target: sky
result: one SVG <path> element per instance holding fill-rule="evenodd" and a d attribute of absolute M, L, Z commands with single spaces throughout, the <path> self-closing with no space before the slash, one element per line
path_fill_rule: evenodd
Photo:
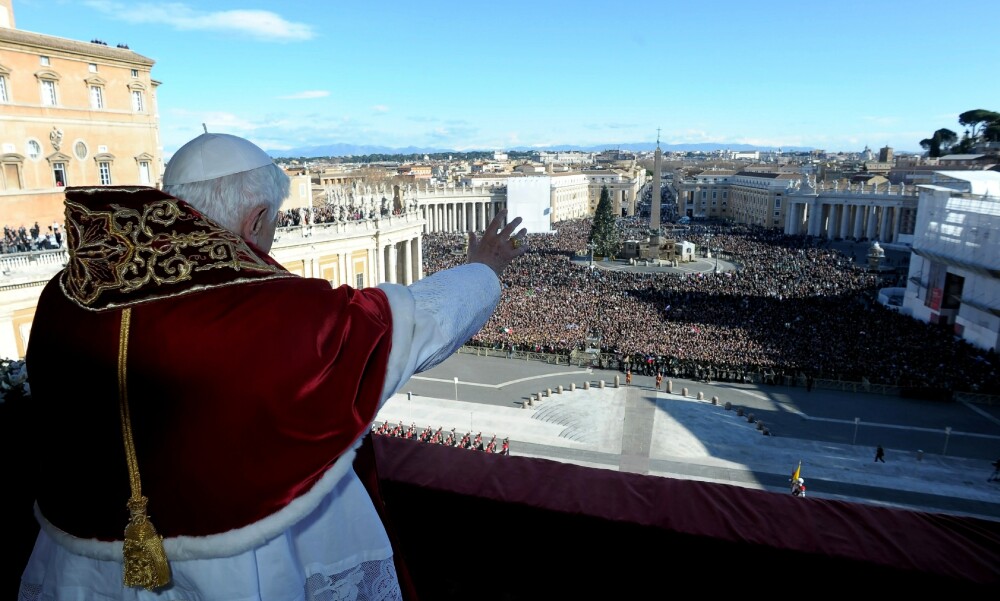
<path fill-rule="evenodd" d="M 1000 110 L 1000 36 L 996 35 L 1000 3 L 993 0 L 843 0 L 823 3 L 794 0 L 635 0 L 625 3 L 601 1 L 509 0 L 503 3 L 458 1 L 393 2 L 212 0 L 169 2 L 102 0 L 12 0 L 17 29 L 79 40 L 129 44 L 130 49 L 155 61 L 151 76 L 157 81 L 161 139 L 166 156 L 207 127 L 209 131 L 244 136 L 278 156 L 287 149 L 338 143 L 457 150 L 493 150 L 560 145 L 613 147 L 633 142 L 746 144 L 762 147 L 806 147 L 849 152 L 889 145 L 899 152 L 921 152 L 918 142 L 942 127 L 961 133 L 958 114 L 973 109 Z"/>

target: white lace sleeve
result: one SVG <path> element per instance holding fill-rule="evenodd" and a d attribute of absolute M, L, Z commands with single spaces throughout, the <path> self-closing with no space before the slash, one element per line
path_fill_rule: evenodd
<path fill-rule="evenodd" d="M 450 356 L 463 344 L 483 327 L 496 308 L 500 298 L 500 283 L 492 269 L 483 264 L 472 263 L 435 273 L 409 286 L 394 284 L 383 284 L 379 286 L 387 295 L 392 313 L 392 347 L 389 359 L 389 366 L 382 394 L 381 403 L 385 402 L 414 374 L 431 368 Z"/>

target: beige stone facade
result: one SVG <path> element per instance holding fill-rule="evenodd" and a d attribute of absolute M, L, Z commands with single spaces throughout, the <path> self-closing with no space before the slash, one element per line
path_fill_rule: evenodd
<path fill-rule="evenodd" d="M 162 152 L 159 140 L 156 89 L 159 83 L 150 76 L 154 61 L 129 49 L 67 39 L 15 29 L 10 1 L 0 3 L 5 19 L 0 19 L 0 212 L 2 225 L 29 227 L 37 221 L 45 232 L 46 225 L 63 221 L 63 187 L 85 185 L 158 185 L 163 168 Z"/>
<path fill-rule="evenodd" d="M 551 183 L 550 202 L 551 210 L 551 223 L 588 216 L 590 206 L 588 193 L 590 183 L 588 177 L 581 172 L 550 173 Z"/>
<path fill-rule="evenodd" d="M 638 167 L 610 169 L 589 169 L 584 171 L 589 181 L 589 215 L 594 215 L 600 198 L 602 188 L 607 186 L 612 199 L 613 211 L 616 216 L 635 215 L 640 191 L 645 181 L 645 170 Z"/>
<path fill-rule="evenodd" d="M 785 196 L 803 180 L 801 173 L 748 168 L 742 171 L 724 170 L 707 170 L 690 177 L 675 177 L 672 184 L 678 203 L 678 214 L 692 218 L 724 219 L 739 223 L 760 225 L 769 228 L 783 228 L 785 224 Z"/>

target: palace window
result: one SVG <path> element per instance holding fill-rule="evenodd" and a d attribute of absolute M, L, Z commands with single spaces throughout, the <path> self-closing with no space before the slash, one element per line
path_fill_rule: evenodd
<path fill-rule="evenodd" d="M 0 190 L 18 190 L 23 189 L 22 174 L 22 167 L 23 157 L 14 153 L 8 153 L 0 156 L 0 165 L 2 165 L 2 169 L 0 169 Z"/>
<path fill-rule="evenodd" d="M 50 58 L 47 56 L 40 56 L 40 64 L 43 66 L 50 66 Z"/>
<path fill-rule="evenodd" d="M 114 155 L 107 152 L 107 146 L 98 146 L 98 154 L 94 155 L 94 160 L 98 167 L 99 181 L 100 185 L 112 185 L 112 179 L 111 168 L 115 159 Z"/>
<path fill-rule="evenodd" d="M 96 73 L 98 70 L 97 64 L 95 63 L 89 63 L 88 66 L 88 71 L 92 73 Z"/>
<path fill-rule="evenodd" d="M 138 78 L 139 74 L 139 73 L 137 69 L 131 69 L 131 77 L 136 78 Z"/>
<path fill-rule="evenodd" d="M 37 160 L 41 156 L 42 152 L 42 148 L 39 142 L 32 139 L 27 141 L 26 145 L 28 157 L 33 160 Z"/>
<path fill-rule="evenodd" d="M 134 112 L 144 112 L 144 96 L 142 90 L 132 90 L 131 94 L 132 98 L 132 107 Z"/>
<path fill-rule="evenodd" d="M 43 79 L 41 82 L 41 104 L 44 106 L 57 106 L 56 86 L 56 82 L 53 80 Z"/>
<path fill-rule="evenodd" d="M 40 89 L 40 101 L 42 106 L 58 106 L 57 85 L 60 79 L 60 75 L 54 71 L 45 69 L 39 71 L 34 74 L 39 83 Z"/>
<path fill-rule="evenodd" d="M 67 185 L 66 164 L 62 162 L 53 162 L 52 167 L 54 182 L 56 187 L 64 187 Z"/>
<path fill-rule="evenodd" d="M 360 289 L 364 288 L 364 274 L 360 273 L 356 275 L 356 286 L 355 284 L 356 289 Z"/>
<path fill-rule="evenodd" d="M 5 73 L 0 72 L 0 103 L 6 103 L 10 102 L 10 100 L 7 83 L 7 78 Z"/>
<path fill-rule="evenodd" d="M 96 76 L 91 76 L 84 80 L 85 84 L 88 86 L 91 110 L 100 110 L 104 108 L 104 100 L 103 93 L 106 83 L 104 79 Z"/>
<path fill-rule="evenodd" d="M 139 178 L 140 184 L 145 185 L 151 185 L 151 180 L 150 161 L 138 161 L 139 171 Z"/>
<path fill-rule="evenodd" d="M 98 162 L 99 172 L 99 179 L 101 185 L 111 185 L 111 166 L 110 162 Z"/>
<path fill-rule="evenodd" d="M 90 85 L 90 103 L 92 109 L 104 109 L 103 98 L 103 91 L 101 87 L 96 85 Z"/>

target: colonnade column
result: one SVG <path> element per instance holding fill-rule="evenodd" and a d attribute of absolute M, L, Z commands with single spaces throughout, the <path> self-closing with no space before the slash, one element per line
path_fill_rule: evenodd
<path fill-rule="evenodd" d="M 386 282 L 391 283 L 398 283 L 397 270 L 397 261 L 395 244 L 391 243 L 385 247 L 387 253 Z"/>
<path fill-rule="evenodd" d="M 893 242 L 897 242 L 899 238 L 901 224 L 902 206 L 894 206 L 893 209 L 892 241 Z"/>
<path fill-rule="evenodd" d="M 863 236 L 863 229 L 864 207 L 859 205 L 854 205 L 854 221 L 852 237 L 856 239 L 861 239 Z"/>
<path fill-rule="evenodd" d="M 412 269 L 416 280 L 423 279 L 422 258 L 422 238 L 418 236 L 411 241 L 411 245 L 413 246 L 413 250 L 411 254 L 414 260 L 414 264 Z"/>
<path fill-rule="evenodd" d="M 477 203 L 477 211 L 479 215 L 479 223 L 476 231 L 485 231 L 487 222 L 486 217 L 486 202 Z"/>
<path fill-rule="evenodd" d="M 808 206 L 808 218 L 807 216 L 808 228 L 807 233 L 811 236 L 819 236 L 822 226 L 822 205 L 817 199 L 813 199 Z"/>
<path fill-rule="evenodd" d="M 798 209 L 798 203 L 790 202 L 786 210 L 784 231 L 785 235 L 794 235 L 794 232 L 791 225 L 794 223 L 794 217 L 797 213 Z"/>
<path fill-rule="evenodd" d="M 413 283 L 412 273 L 412 263 L 410 254 L 411 248 L 411 241 L 404 241 L 400 243 L 401 258 L 403 262 L 404 271 L 403 284 L 405 285 L 409 285 Z"/>
<path fill-rule="evenodd" d="M 836 213 L 837 206 L 832 204 L 826 205 L 828 209 L 826 233 L 827 240 L 833 240 L 836 236 L 836 229 L 838 220 Z"/>
<path fill-rule="evenodd" d="M 841 216 L 838 237 L 841 238 L 846 238 L 850 236 L 848 235 L 850 224 L 850 205 L 845 202 L 845 204 L 841 205 Z"/>
<path fill-rule="evenodd" d="M 887 242 L 889 237 L 890 228 L 889 213 L 888 215 L 889 207 L 880 207 L 879 211 L 881 215 L 879 240 L 883 242 Z"/>
<path fill-rule="evenodd" d="M 869 240 L 873 240 L 875 238 L 877 225 L 877 220 L 876 207 L 870 206 L 866 207 L 868 216 L 867 225 L 867 229 L 865 237 Z"/>

